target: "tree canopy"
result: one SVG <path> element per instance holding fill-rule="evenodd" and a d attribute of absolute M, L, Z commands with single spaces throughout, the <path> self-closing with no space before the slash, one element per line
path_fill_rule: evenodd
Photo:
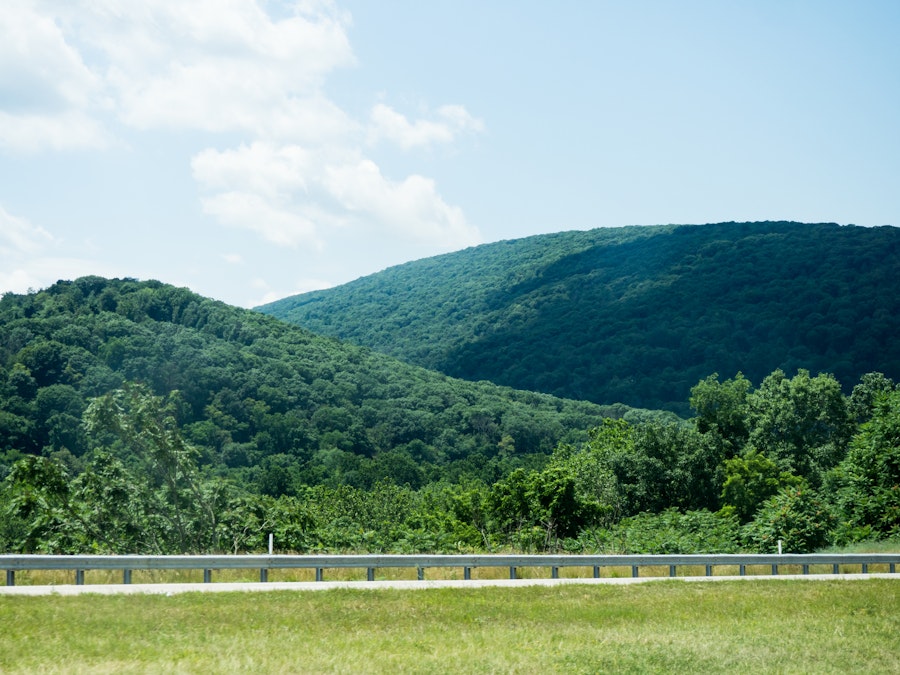
<path fill-rule="evenodd" d="M 293 296 L 258 309 L 320 333 L 339 337 L 451 375 L 604 404 L 619 402 L 642 408 L 671 410 L 686 416 L 689 388 L 711 373 L 741 373 L 757 383 L 775 370 L 829 372 L 849 387 L 865 373 L 878 372 L 900 379 L 900 305 L 900 228 L 768 222 L 674 226 L 610 228 L 542 235 L 479 246 L 454 253 L 407 263 L 335 288 Z"/>

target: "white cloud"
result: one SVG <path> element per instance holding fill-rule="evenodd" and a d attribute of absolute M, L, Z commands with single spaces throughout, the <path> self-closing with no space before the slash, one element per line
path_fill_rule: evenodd
<path fill-rule="evenodd" d="M 438 109 L 436 120 L 418 120 L 411 122 L 403 115 L 384 104 L 380 103 L 373 107 L 370 117 L 369 140 L 373 143 L 383 139 L 393 142 L 405 149 L 429 146 L 433 144 L 453 142 L 462 133 L 483 131 L 484 127 L 483 123 L 470 115 L 463 106 L 453 105 L 444 106 Z"/>
<path fill-rule="evenodd" d="M 108 145 L 102 122 L 111 114 L 120 122 L 137 129 L 166 128 L 211 132 L 242 131 L 261 137 L 320 138 L 342 134 L 355 125 L 335 106 L 321 95 L 321 86 L 328 72 L 355 62 L 344 27 L 350 18 L 326 2 L 297 4 L 292 14 L 276 21 L 257 0 L 148 0 L 139 4 L 101 0 L 61 3 L 10 0 L 0 14 L 0 112 L 4 113 L 0 145 L 22 151 Z M 72 129 L 70 144 L 59 130 Z M 41 130 L 46 128 L 51 140 L 41 140 Z"/>
<path fill-rule="evenodd" d="M 111 276 L 125 276 L 123 271 L 92 260 L 58 255 L 64 243 L 42 227 L 9 213 L 0 205 L 0 294 L 7 292 L 24 293 L 31 289 L 45 288 L 61 279 L 70 279 L 92 274 Z"/>
<path fill-rule="evenodd" d="M 298 117 L 334 124 L 321 113 L 324 106 L 318 91 L 326 75 L 336 68 L 354 63 L 345 28 L 346 17 L 324 4 L 276 21 L 254 0 L 197 0 L 193 2 L 156 0 L 145 5 L 144 15 L 121 14 L 117 31 L 101 34 L 100 43 L 110 57 L 109 81 L 117 96 L 123 121 L 140 129 L 163 127 L 209 131 L 245 131 L 264 137 L 283 130 L 286 118 Z"/>
<path fill-rule="evenodd" d="M 265 239 L 275 244 L 294 247 L 304 244 L 319 248 L 322 244 L 317 235 L 315 225 L 300 213 L 296 213 L 289 209 L 272 204 L 259 195 L 250 192 L 230 191 L 202 199 L 203 210 L 227 225 L 257 232 Z"/>
<path fill-rule="evenodd" d="M 55 241 L 52 235 L 44 229 L 31 223 L 26 219 L 12 215 L 0 205 L 0 255 L 5 258 L 22 254 L 33 254 L 40 251 Z"/>
<path fill-rule="evenodd" d="M 333 228 L 353 227 L 397 235 L 435 247 L 441 251 L 468 246 L 480 242 L 478 229 L 468 224 L 461 210 L 446 203 L 438 193 L 434 181 L 414 174 L 399 182 L 388 180 L 374 162 L 347 149 L 343 153 L 333 148 L 312 150 L 293 145 L 282 146 L 261 142 L 227 151 L 205 150 L 194 157 L 192 164 L 195 179 L 214 194 L 204 199 L 204 211 L 231 225 L 256 231 L 275 244 L 297 246 L 312 243 L 320 246 Z"/>
<path fill-rule="evenodd" d="M 191 160 L 192 175 L 201 188 L 202 211 L 223 225 L 249 230 L 275 245 L 323 249 L 337 228 L 376 236 L 393 235 L 445 250 L 477 243 L 481 237 L 459 208 L 445 203 L 432 180 L 416 174 L 397 179 L 385 176 L 373 157 L 364 153 L 383 140 L 407 149 L 453 143 L 465 134 L 481 131 L 484 125 L 460 105 L 442 106 L 413 121 L 382 102 L 374 107 L 368 120 L 354 120 L 325 94 L 324 85 L 331 72 L 356 62 L 346 33 L 351 18 L 328 0 L 312 0 L 274 5 L 264 0 L 143 0 L 139 3 L 122 3 L 117 0 L 74 0 L 67 2 L 12 0 L 11 10 L 0 14 L 0 92 L 10 92 L 0 99 L 0 150 L 30 151 L 104 147 L 143 130 L 175 130 L 227 135 L 214 137 L 241 145 L 196 151 Z M 192 135 L 193 148 L 214 144 L 215 138 Z M 24 76 L 16 68 L 25 63 Z"/>
<path fill-rule="evenodd" d="M 292 289 L 282 290 L 273 289 L 267 281 L 258 278 L 251 281 L 251 287 L 259 291 L 263 291 L 263 294 L 245 305 L 247 307 L 255 307 L 269 303 L 287 297 L 317 290 L 321 290 L 333 287 L 334 283 L 324 280 L 311 278 L 298 280 Z"/>
<path fill-rule="evenodd" d="M 57 114 L 22 114 L 16 115 L 0 110 L 0 148 L 23 154 L 47 150 L 57 151 L 62 150 L 94 148 L 102 148 L 111 144 L 112 140 L 97 120 L 80 110 L 67 110 Z"/>
<path fill-rule="evenodd" d="M 85 64 L 78 51 L 69 44 L 52 15 L 38 11 L 35 3 L 13 0 L 0 11 L 0 148 L 19 153 L 25 153 L 47 149 L 62 150 L 71 148 L 102 147 L 109 143 L 108 136 L 89 111 L 92 106 L 99 105 L 102 89 L 102 79 Z"/>
<path fill-rule="evenodd" d="M 194 178 L 205 187 L 214 190 L 227 190 L 239 187 L 271 199 L 295 190 L 305 190 L 308 176 L 313 175 L 317 167 L 310 151 L 297 145 L 277 145 L 267 142 L 256 142 L 250 145 L 243 145 L 233 150 L 220 151 L 207 149 L 197 154 L 191 161 Z"/>
<path fill-rule="evenodd" d="M 460 209 L 447 205 L 437 192 L 433 181 L 415 174 L 400 182 L 390 181 L 382 175 L 377 165 L 370 160 L 364 159 L 357 163 L 325 168 L 325 184 L 330 193 L 339 200 L 348 211 L 376 218 L 385 229 L 411 236 L 416 240 L 429 242 L 442 249 L 460 248 L 480 242 L 480 236 L 477 229 L 469 225 Z"/>
<path fill-rule="evenodd" d="M 84 64 L 79 53 L 69 45 L 52 16 L 37 10 L 34 3 L 21 0 L 8 0 L 0 17 L 0 100 L 3 108 L 28 112 L 56 110 L 70 106 L 84 108 L 100 85 L 100 79 Z"/>

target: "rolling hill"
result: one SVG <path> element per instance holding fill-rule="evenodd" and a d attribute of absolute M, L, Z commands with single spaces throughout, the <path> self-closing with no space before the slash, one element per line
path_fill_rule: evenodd
<path fill-rule="evenodd" d="M 415 487 L 435 479 L 472 474 L 490 481 L 534 455 L 547 456 L 560 440 L 582 438 L 606 416 L 620 417 L 630 412 L 625 406 L 602 406 L 450 378 L 369 350 L 320 336 L 253 311 L 235 308 L 162 283 L 86 277 L 26 295 L 6 294 L 0 300 L 0 481 L 18 457 L 41 454 L 58 458 L 78 473 L 83 456 L 92 452 L 81 419 L 90 400 L 132 383 L 141 383 L 154 396 L 164 397 L 183 437 L 200 452 L 200 462 L 207 472 L 229 476 L 266 494 L 281 494 L 301 485 L 328 484 L 368 487 L 385 478 Z"/>
<path fill-rule="evenodd" d="M 335 288 L 294 296 L 257 308 L 264 313 L 452 376 L 600 403 L 622 402 L 640 408 L 667 409 L 686 415 L 689 388 L 713 372 L 728 378 L 740 371 L 756 383 L 773 370 L 828 372 L 850 387 L 866 372 L 879 371 L 898 379 L 900 372 L 900 229 L 782 222 L 612 228 L 557 233 L 489 244 L 398 266 Z"/>

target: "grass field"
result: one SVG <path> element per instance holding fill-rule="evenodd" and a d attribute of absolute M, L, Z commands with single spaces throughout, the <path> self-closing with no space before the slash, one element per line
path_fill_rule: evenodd
<path fill-rule="evenodd" d="M 586 673 L 605 672 L 900 673 L 900 583 L 892 579 L 688 583 L 671 580 L 635 586 L 582 586 L 415 590 L 343 590 L 308 592 L 181 594 L 170 596 L 116 596 L 30 597 L 0 596 L 0 672 L 71 673 L 211 673 L 234 672 L 273 673 Z"/>

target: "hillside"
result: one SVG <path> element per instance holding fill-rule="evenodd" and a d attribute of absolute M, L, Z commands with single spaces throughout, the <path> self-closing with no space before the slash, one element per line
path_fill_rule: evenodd
<path fill-rule="evenodd" d="M 855 383 L 864 372 L 879 371 L 898 379 L 900 373 L 900 240 L 900 229 L 777 222 L 610 228 L 538 236 L 490 244 L 398 266 L 333 289 L 299 295 L 263 306 L 259 310 L 319 333 L 335 336 L 449 375 L 600 403 L 621 402 L 633 406 L 689 413 L 686 403 L 690 387 L 714 371 L 728 377 L 740 371 L 756 383 L 775 369 L 833 373 L 842 382 Z"/>
<path fill-rule="evenodd" d="M 263 551 L 271 533 L 276 550 L 286 552 L 441 552 L 478 551 L 733 552 L 743 548 L 769 552 L 780 538 L 790 552 L 900 534 L 897 439 L 900 434 L 900 390 L 881 373 L 865 374 L 846 397 L 834 376 L 771 372 L 756 389 L 744 378 L 705 378 L 694 386 L 688 401 L 697 414 L 690 423 L 666 413 L 592 404 L 455 379 L 246 310 L 234 308 L 161 283 L 91 277 L 57 284 L 42 292 L 0 298 L 0 551 L 31 553 L 170 553 Z"/>
<path fill-rule="evenodd" d="M 368 487 L 385 478 L 415 487 L 431 480 L 471 475 L 488 480 L 527 462 L 530 455 L 548 455 L 559 441 L 580 439 L 606 415 L 619 416 L 627 412 L 625 406 L 605 407 L 445 377 L 368 350 L 325 338 L 252 311 L 235 308 L 159 282 L 141 282 L 90 277 L 57 284 L 41 292 L 24 295 L 5 294 L 0 302 L 0 480 L 19 456 L 39 454 L 56 457 L 78 472 L 82 457 L 92 449 L 81 420 L 91 398 L 102 396 L 131 382 L 144 383 L 151 394 L 166 398 L 185 440 L 200 451 L 200 462 L 207 472 L 234 477 L 240 483 L 267 494 L 291 493 L 300 485 L 329 484 Z"/>

